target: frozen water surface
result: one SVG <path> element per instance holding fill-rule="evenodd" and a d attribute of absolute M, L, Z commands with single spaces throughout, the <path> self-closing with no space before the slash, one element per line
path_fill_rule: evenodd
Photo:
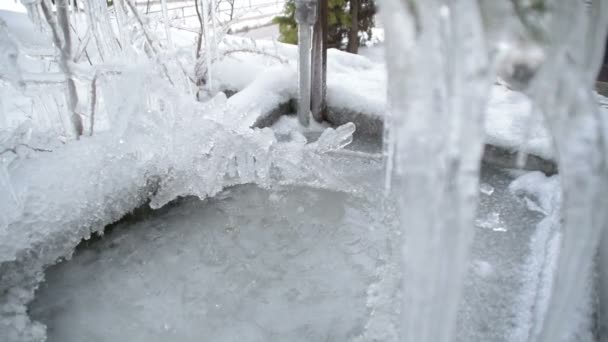
<path fill-rule="evenodd" d="M 398 303 L 395 295 L 400 275 L 379 272 L 398 261 L 400 239 L 391 200 L 382 198 L 382 161 L 346 152 L 333 154 L 336 167 L 351 183 L 362 185 L 357 193 L 351 194 L 300 187 L 291 187 L 270 191 L 248 185 L 231 188 L 206 201 L 190 198 L 180 200 L 142 219 L 120 223 L 108 231 L 105 236 L 81 244 L 72 259 L 51 267 L 29 308 L 31 316 L 47 325 L 48 341 L 243 341 L 348 341 L 364 335 L 375 320 L 391 322 L 391 307 Z M 478 228 L 458 332 L 459 341 L 506 341 L 513 319 L 513 304 L 521 285 L 518 279 L 532 229 L 540 214 L 530 212 L 505 189 L 512 179 L 505 173 L 488 167 L 481 180 L 495 189 L 492 195 L 481 195 L 479 218 L 498 212 L 507 231 L 501 232 Z M 383 280 L 385 285 L 380 288 L 390 300 L 383 302 L 369 289 Z M 389 331 L 394 328 L 388 324 L 380 328 Z"/>

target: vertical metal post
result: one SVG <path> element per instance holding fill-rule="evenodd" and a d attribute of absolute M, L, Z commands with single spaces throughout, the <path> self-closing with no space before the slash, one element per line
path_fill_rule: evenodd
<path fill-rule="evenodd" d="M 298 110 L 298 117 L 299 121 L 302 126 L 308 126 L 310 121 L 311 97 L 311 61 L 312 29 L 317 17 L 317 0 L 296 0 L 296 5 L 295 18 L 298 25 L 298 51 L 299 55 L 298 64 L 298 79 L 299 87 Z"/>
<path fill-rule="evenodd" d="M 327 36 L 328 0 L 319 0 L 317 7 L 317 20 L 314 26 L 313 36 L 312 59 L 312 68 L 311 109 L 313 118 L 320 123 L 326 116 L 326 85 L 327 63 Z"/>

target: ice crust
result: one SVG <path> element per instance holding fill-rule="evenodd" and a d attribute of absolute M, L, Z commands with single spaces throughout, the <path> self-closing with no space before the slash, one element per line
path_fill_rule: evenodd
<path fill-rule="evenodd" d="M 515 342 L 522 342 L 529 341 L 540 333 L 541 324 L 548 308 L 558 261 L 562 235 L 561 213 L 562 197 L 559 175 L 548 177 L 540 172 L 530 172 L 516 178 L 509 186 L 509 191 L 519 198 L 530 210 L 539 212 L 542 218 L 536 226 L 529 242 L 529 252 L 522 267 L 522 288 L 516 299 L 513 312 L 515 319 L 515 329 L 511 332 L 509 340 Z M 571 317 L 564 341 L 591 341 L 595 339 L 593 335 L 594 306 L 592 293 L 594 281 L 591 276 L 589 279 L 578 279 L 584 286 L 584 300 L 578 303 Z"/>
<path fill-rule="evenodd" d="M 33 318 L 49 325 L 49 341 L 78 341 L 83 335 L 109 341 L 127 337 L 131 340 L 200 340 L 201 336 L 220 341 L 307 341 L 328 335 L 337 341 L 397 341 L 399 285 L 401 281 L 398 258 L 400 237 L 395 220 L 394 198 L 384 198 L 381 180 L 376 175 L 383 170 L 381 161 L 338 151 L 327 154 L 329 166 L 351 184 L 362 184 L 359 193 L 348 193 L 289 186 L 267 190 L 254 186 L 237 186 L 226 189 L 206 201 L 185 199 L 168 206 L 143 219 L 121 223 L 102 239 L 83 244 L 72 259 L 46 270 L 47 279 L 28 308 Z M 511 178 L 501 171 L 489 169 L 482 176 L 483 181 L 495 188 L 495 194 L 481 198 L 480 217 L 497 210 L 504 218 L 509 231 L 503 233 L 479 228 L 476 237 L 456 341 L 506 341 L 512 325 L 513 300 L 521 290 L 519 282 L 529 237 L 538 219 L 507 190 Z"/>

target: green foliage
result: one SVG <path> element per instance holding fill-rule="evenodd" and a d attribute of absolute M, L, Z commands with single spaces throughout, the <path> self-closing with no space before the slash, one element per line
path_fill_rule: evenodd
<path fill-rule="evenodd" d="M 341 49 L 345 48 L 349 30 L 351 18 L 349 10 L 350 0 L 328 0 L 328 46 Z M 279 25 L 280 41 L 291 44 L 297 44 L 297 24 L 295 20 L 295 0 L 287 0 L 284 9 L 284 14 L 273 19 L 274 23 Z M 373 19 L 375 12 L 374 0 L 360 0 L 359 19 L 359 32 L 365 32 L 368 38 L 371 38 L 371 29 L 374 25 Z"/>
<path fill-rule="evenodd" d="M 295 20 L 295 0 L 288 0 L 285 5 L 284 10 L 284 15 L 273 18 L 273 23 L 278 24 L 279 26 L 280 37 L 280 41 L 290 44 L 297 44 L 298 39 L 297 34 L 297 24 Z"/>

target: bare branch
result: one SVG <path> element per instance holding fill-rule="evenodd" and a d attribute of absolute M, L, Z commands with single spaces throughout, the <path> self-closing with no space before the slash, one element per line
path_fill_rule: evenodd
<path fill-rule="evenodd" d="M 17 152 L 17 148 L 20 147 L 24 147 L 37 152 L 52 152 L 52 150 L 45 149 L 41 148 L 33 147 L 24 143 L 19 143 L 14 146 L 15 147 L 7 148 L 3 149 L 5 150 L 0 151 L 0 155 L 4 154 L 5 153 L 11 152 L 15 154 L 19 154 Z"/>
<path fill-rule="evenodd" d="M 200 52 L 202 44 L 202 38 L 204 34 L 204 27 L 202 18 L 199 7 L 199 3 L 198 0 L 195 0 L 195 8 L 199 22 L 200 27 L 197 40 L 196 55 L 197 60 L 200 56 Z"/>

